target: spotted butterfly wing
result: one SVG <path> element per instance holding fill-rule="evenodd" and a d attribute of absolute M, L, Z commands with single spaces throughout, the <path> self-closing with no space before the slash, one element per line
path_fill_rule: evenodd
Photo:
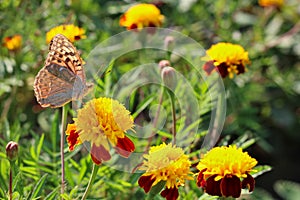
<path fill-rule="evenodd" d="M 34 84 L 34 92 L 38 102 L 42 107 L 51 107 L 53 108 L 60 107 L 69 102 L 75 100 L 82 98 L 89 90 L 93 85 L 86 83 L 85 78 L 85 74 L 83 70 L 83 63 L 84 63 L 76 49 L 70 41 L 64 36 L 60 34 L 56 34 L 51 41 L 49 47 L 49 51 L 44 67 L 40 70 L 35 79 Z"/>

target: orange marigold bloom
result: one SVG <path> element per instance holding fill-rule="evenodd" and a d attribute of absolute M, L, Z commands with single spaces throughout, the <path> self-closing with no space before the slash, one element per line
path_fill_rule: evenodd
<path fill-rule="evenodd" d="M 285 0 L 259 0 L 258 2 L 260 6 L 264 7 L 268 7 L 272 6 L 277 7 L 281 7 L 283 5 L 284 1 Z"/>
<path fill-rule="evenodd" d="M 207 152 L 197 165 L 197 169 L 200 170 L 197 180 L 197 185 L 203 188 L 205 192 L 211 195 L 218 196 L 231 197 L 237 198 L 240 196 L 242 188 L 248 188 L 250 192 L 254 190 L 255 180 L 249 173 L 256 170 L 251 169 L 257 164 L 257 160 L 249 156 L 247 152 L 243 152 L 241 148 L 237 148 L 236 146 L 231 146 L 227 147 L 223 146 L 224 147 L 216 147 Z"/>
<path fill-rule="evenodd" d="M 91 142 L 91 155 L 93 162 L 99 165 L 104 161 L 110 160 L 111 156 L 109 152 L 110 146 L 114 147 L 117 153 L 126 158 L 134 151 L 135 147 L 133 143 L 125 134 L 126 131 L 132 129 L 133 125 L 133 119 L 128 110 L 121 104 L 117 101 L 109 98 L 98 98 L 92 100 L 85 104 L 83 108 L 78 110 L 78 114 L 77 118 L 74 118 L 75 123 L 68 126 L 66 133 L 68 136 L 67 140 L 69 145 L 69 149 L 73 150 L 75 145 L 85 141 Z"/>
<path fill-rule="evenodd" d="M 126 12 L 126 13 L 121 16 L 120 21 L 120 26 L 128 27 L 127 28 L 127 30 L 136 29 L 140 30 L 144 27 L 157 27 L 161 26 L 164 19 L 164 15 L 161 15 L 160 11 L 155 5 L 151 4 L 138 4 L 129 8 Z"/>
<path fill-rule="evenodd" d="M 60 34 L 64 35 L 66 37 L 73 43 L 74 41 L 86 38 L 85 31 L 85 30 L 76 26 L 72 24 L 68 24 L 70 25 L 63 25 L 57 26 L 53 28 L 49 31 L 47 32 L 46 36 L 46 40 L 47 44 L 50 43 L 51 40 L 55 35 Z"/>
<path fill-rule="evenodd" d="M 228 75 L 230 77 L 228 78 L 233 78 L 235 73 L 236 75 L 246 72 L 246 64 L 250 63 L 248 56 L 248 52 L 246 52 L 242 46 L 236 44 L 226 43 L 221 42 L 221 43 L 216 44 L 211 46 L 211 48 L 206 51 L 206 56 L 202 58 L 204 59 L 202 60 L 208 61 L 204 64 L 203 69 L 207 72 L 208 76 L 213 70 L 217 70 L 224 79 Z"/>
<path fill-rule="evenodd" d="M 4 38 L 3 46 L 5 46 L 8 50 L 12 51 L 16 51 L 20 49 L 22 44 L 22 36 L 18 34 L 17 35 L 9 36 Z"/>
<path fill-rule="evenodd" d="M 177 199 L 179 195 L 178 191 L 178 187 L 184 185 L 185 180 L 192 180 L 190 168 L 191 163 L 189 160 L 187 155 L 185 155 L 182 149 L 171 144 L 166 145 L 165 143 L 158 146 L 154 146 L 150 148 L 149 154 L 143 156 L 145 159 L 142 166 L 141 165 L 140 170 L 145 170 L 145 173 L 139 178 L 138 183 L 143 190 L 147 193 L 150 191 L 151 187 L 163 181 L 166 185 L 165 189 L 161 192 L 161 196 L 165 197 L 168 200 L 173 200 Z"/>

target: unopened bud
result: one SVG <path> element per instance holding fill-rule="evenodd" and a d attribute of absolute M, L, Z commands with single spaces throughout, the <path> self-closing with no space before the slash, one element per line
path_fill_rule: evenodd
<path fill-rule="evenodd" d="M 168 67 L 164 67 L 161 72 L 161 76 L 163 81 L 165 85 L 166 86 L 173 91 L 175 88 L 177 84 L 176 72 L 174 68 L 167 66 Z"/>
<path fill-rule="evenodd" d="M 165 67 L 170 66 L 170 62 L 167 60 L 161 60 L 158 65 L 160 70 L 160 71 Z"/>
<path fill-rule="evenodd" d="M 164 46 L 166 50 L 171 51 L 174 49 L 175 44 L 175 40 L 173 36 L 166 36 L 164 40 Z"/>
<path fill-rule="evenodd" d="M 10 141 L 6 146 L 6 152 L 7 158 L 11 161 L 15 161 L 17 159 L 18 155 L 18 144 L 16 142 Z"/>

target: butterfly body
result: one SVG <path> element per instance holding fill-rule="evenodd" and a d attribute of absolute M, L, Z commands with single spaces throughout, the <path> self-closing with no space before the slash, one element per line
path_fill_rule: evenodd
<path fill-rule="evenodd" d="M 84 62 L 81 58 L 75 47 L 73 45 L 66 37 L 58 33 L 51 41 L 49 47 L 49 52 L 47 58 L 45 62 L 45 66 L 40 70 L 35 79 L 34 84 L 34 92 L 38 102 L 42 107 L 60 107 L 69 102 L 73 100 L 77 100 L 81 98 L 88 93 L 91 88 L 92 88 L 92 84 L 86 83 L 85 78 L 85 74 L 83 70 L 83 66 Z"/>

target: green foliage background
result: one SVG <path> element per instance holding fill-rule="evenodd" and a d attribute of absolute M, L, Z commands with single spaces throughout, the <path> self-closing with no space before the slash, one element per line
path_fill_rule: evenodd
<path fill-rule="evenodd" d="M 257 178 L 256 183 L 257 188 L 251 198 L 256 199 L 271 199 L 275 198 L 290 199 L 300 194 L 298 183 L 300 179 L 298 152 L 299 152 L 300 109 L 299 105 L 300 83 L 299 75 L 300 71 L 300 6 L 298 0 L 287 0 L 281 9 L 261 8 L 256 1 L 214 1 L 206 0 L 194 1 L 166 0 L 155 2 L 167 19 L 162 27 L 176 30 L 194 39 L 206 48 L 215 43 L 222 41 L 240 44 L 248 51 L 251 62 L 247 72 L 231 80 L 224 79 L 227 98 L 227 117 L 219 145 L 239 141 L 243 143 L 255 138 L 255 143 L 247 150 L 251 156 L 256 158 L 260 165 L 271 165 L 273 170 Z M 4 47 L 0 48 L 0 153 L 0 197 L 6 199 L 9 162 L 6 160 L 5 147 L 8 141 L 13 140 L 19 143 L 19 158 L 14 180 L 15 199 L 20 195 L 24 199 L 57 199 L 60 188 L 59 169 L 60 165 L 59 152 L 59 125 L 60 113 L 58 109 L 40 109 L 33 94 L 33 79 L 43 64 L 48 51 L 45 36 L 47 31 L 60 24 L 72 23 L 85 29 L 87 38 L 76 42 L 77 48 L 81 50 L 83 59 L 100 42 L 124 30 L 119 24 L 119 18 L 125 10 L 135 2 L 131 1 L 102 1 L 90 0 L 56 1 L 0 0 L 0 40 L 9 35 L 20 34 L 23 38 L 22 50 L 15 54 L 7 51 Z M 90 196 L 99 199 L 140 199 L 146 196 L 137 184 L 138 174 L 130 174 L 113 170 L 104 165 L 99 171 Z M 70 153 L 66 148 L 66 177 L 68 184 L 64 199 L 78 199 L 86 187 L 91 169 L 92 162 L 83 148 Z M 99 82 L 99 94 L 109 94 L 109 85 L 118 79 L 118 74 L 137 64 L 133 61 L 132 65 L 128 64 L 120 72 L 114 71 L 108 76 L 111 83 L 105 79 Z M 182 199 L 195 199 L 201 196 L 203 192 L 192 182 L 179 190 Z M 141 107 L 154 100 L 150 98 L 130 107 Z M 198 84 L 200 99 L 206 94 Z M 115 62 L 126 63 L 126 59 L 121 59 Z M 194 79 L 192 84 L 196 87 L 198 81 Z M 126 58 L 132 61 L 133 54 Z M 207 122 L 204 116 L 203 125 Z"/>

